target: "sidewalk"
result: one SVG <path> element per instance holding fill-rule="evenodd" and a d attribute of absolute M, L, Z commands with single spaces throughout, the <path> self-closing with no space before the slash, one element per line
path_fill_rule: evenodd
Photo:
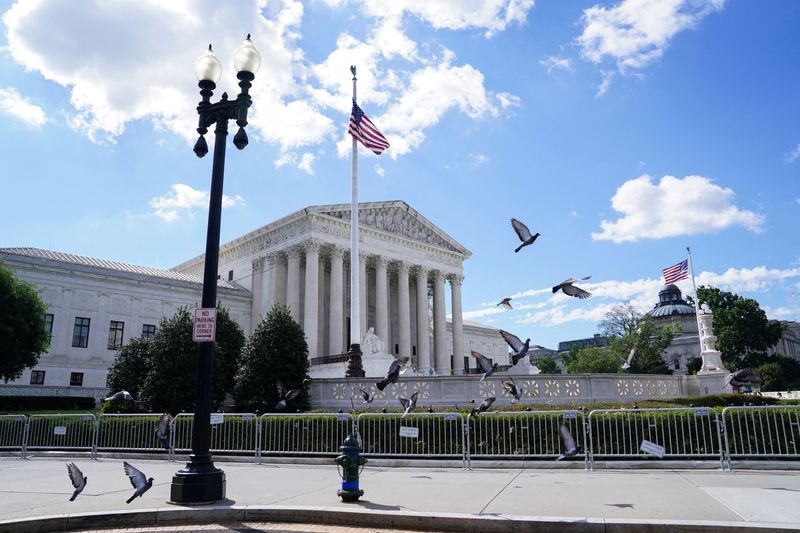
<path fill-rule="evenodd" d="M 313 509 L 328 511 L 362 510 L 390 515 L 419 513 L 493 517 L 558 517 L 588 523 L 606 520 L 617 522 L 640 521 L 718 522 L 783 526 L 787 529 L 800 529 L 800 476 L 791 471 L 630 470 L 614 471 L 491 469 L 462 470 L 439 468 L 414 468 L 366 467 L 361 477 L 361 487 L 366 492 L 359 504 L 343 504 L 335 494 L 341 483 L 335 465 L 262 465 L 216 462 L 226 473 L 228 503 L 197 508 L 198 515 L 211 507 L 229 511 L 242 508 L 275 509 L 300 513 Z M 133 460 L 128 461 L 155 480 L 152 489 L 127 506 L 125 500 L 134 492 L 119 459 L 74 460 L 88 479 L 87 489 L 73 502 L 68 501 L 72 493 L 64 459 L 38 458 L 27 459 L 0 458 L 0 531 L 14 530 L 7 521 L 43 516 L 157 509 L 173 512 L 181 507 L 168 504 L 171 477 L 184 463 L 159 460 Z"/>

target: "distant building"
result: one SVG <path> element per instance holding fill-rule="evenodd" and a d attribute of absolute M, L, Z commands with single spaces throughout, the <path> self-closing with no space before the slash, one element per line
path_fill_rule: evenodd
<path fill-rule="evenodd" d="M 682 297 L 680 289 L 674 283 L 664 286 L 659 292 L 659 301 L 655 304 L 654 308 L 647 313 L 658 326 L 670 326 L 675 324 L 678 328 L 672 342 L 662 355 L 668 366 L 676 373 L 687 373 L 687 360 L 699 356 L 701 351 L 698 333 L 697 321 L 694 307 L 690 306 Z"/>
<path fill-rule="evenodd" d="M 792 321 L 780 321 L 784 327 L 784 331 L 782 337 L 776 345 L 769 350 L 770 355 L 776 354 L 794 358 L 800 361 L 800 322 Z"/>
<path fill-rule="evenodd" d="M 591 346 L 600 347 L 607 346 L 609 343 L 609 338 L 599 334 L 595 334 L 593 337 L 559 342 L 558 349 L 557 351 L 561 353 L 565 352 L 569 352 L 577 348 L 582 348 Z"/>

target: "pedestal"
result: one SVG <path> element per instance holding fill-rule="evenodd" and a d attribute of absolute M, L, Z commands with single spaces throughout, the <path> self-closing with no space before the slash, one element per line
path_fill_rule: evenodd
<path fill-rule="evenodd" d="M 216 503 L 226 499 L 226 483 L 224 471 L 217 469 L 206 472 L 200 472 L 178 471 L 173 477 L 171 487 L 170 503 L 184 505 L 200 505 Z"/>

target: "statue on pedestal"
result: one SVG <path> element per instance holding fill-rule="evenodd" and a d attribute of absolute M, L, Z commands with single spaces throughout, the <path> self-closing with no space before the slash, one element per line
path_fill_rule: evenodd
<path fill-rule="evenodd" d="M 384 348 L 384 344 L 378 335 L 374 333 L 374 327 L 370 327 L 363 337 L 362 342 L 363 349 L 362 350 L 365 355 L 380 354 L 385 353 Z"/>
<path fill-rule="evenodd" d="M 700 329 L 699 333 L 701 345 L 702 366 L 697 374 L 702 374 L 728 372 L 721 360 L 721 353 L 715 348 L 716 338 L 713 333 L 713 315 L 706 304 L 701 306 L 699 318 L 700 324 Z"/>

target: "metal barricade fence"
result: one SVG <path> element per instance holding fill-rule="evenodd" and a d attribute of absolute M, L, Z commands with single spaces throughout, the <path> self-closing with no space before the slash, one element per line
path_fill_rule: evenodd
<path fill-rule="evenodd" d="M 746 406 L 726 407 L 722 412 L 722 432 L 725 444 L 726 468 L 731 469 L 731 459 L 765 459 L 769 458 L 796 459 L 800 456 L 800 405 L 788 406 Z"/>
<path fill-rule="evenodd" d="M 359 415 L 357 421 L 362 442 L 362 453 L 366 456 L 428 458 L 445 458 L 460 459 L 465 469 L 467 468 L 466 444 L 463 415 L 454 412 L 436 413 L 412 413 L 405 417 L 400 413 L 363 413 Z"/>
<path fill-rule="evenodd" d="M 584 412 L 576 410 L 545 410 L 541 411 L 517 411 L 484 413 L 466 418 L 468 442 L 466 460 L 471 467 L 471 458 L 493 459 L 498 458 L 525 459 L 529 458 L 556 459 L 563 451 L 560 428 L 562 424 L 566 426 L 576 443 L 579 453 L 578 457 L 583 457 L 585 468 L 587 464 L 588 448 L 586 444 L 586 429 Z"/>
<path fill-rule="evenodd" d="M 711 408 L 648 408 L 644 409 L 623 409 L 593 410 L 588 416 L 589 438 L 589 467 L 594 469 L 594 459 L 600 457 L 617 459 L 622 458 L 644 459 L 655 457 L 672 458 L 715 459 L 720 461 L 720 467 L 724 465 L 720 422 L 717 411 Z"/>
<path fill-rule="evenodd" d="M 97 449 L 107 451 L 113 450 L 122 451 L 156 451 L 169 453 L 169 449 L 165 449 L 156 437 L 155 433 L 160 415 L 143 413 L 145 414 L 101 414 L 98 418 L 98 424 Z"/>
<path fill-rule="evenodd" d="M 19 450 L 21 457 L 25 457 L 25 432 L 27 424 L 27 417 L 23 415 L 0 415 L 0 450 Z"/>
<path fill-rule="evenodd" d="M 339 449 L 347 435 L 351 433 L 355 418 L 349 413 L 295 413 L 289 414 L 271 413 L 262 415 L 261 420 L 261 439 L 256 461 L 260 461 L 262 454 L 279 455 L 338 455 Z"/>
<path fill-rule="evenodd" d="M 91 452 L 92 458 L 96 458 L 96 417 L 92 414 L 53 414 L 51 415 L 31 415 L 28 420 L 28 425 L 26 450 L 87 450 Z"/>
<path fill-rule="evenodd" d="M 211 427 L 210 452 L 215 453 L 240 454 L 251 453 L 256 457 L 260 429 L 257 416 L 253 413 L 211 413 Z M 194 417 L 194 413 L 181 413 L 174 417 L 170 430 L 170 441 L 174 452 L 191 452 Z"/>

